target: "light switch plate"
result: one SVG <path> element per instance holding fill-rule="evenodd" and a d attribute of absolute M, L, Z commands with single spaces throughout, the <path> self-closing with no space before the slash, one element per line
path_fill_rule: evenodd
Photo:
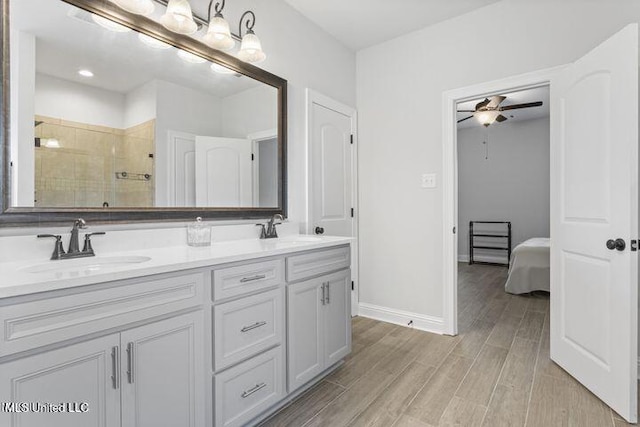
<path fill-rule="evenodd" d="M 422 174 L 421 187 L 424 188 L 436 188 L 436 174 L 430 173 L 432 174 Z"/>

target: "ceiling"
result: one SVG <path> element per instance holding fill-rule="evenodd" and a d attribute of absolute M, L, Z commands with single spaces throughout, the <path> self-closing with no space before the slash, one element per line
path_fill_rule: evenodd
<path fill-rule="evenodd" d="M 504 106 L 531 102 L 542 101 L 543 105 L 539 107 L 520 109 L 506 111 L 502 114 L 509 119 L 505 123 L 521 122 L 527 120 L 549 117 L 550 108 L 549 107 L 549 86 L 540 87 L 516 92 L 496 93 L 491 95 L 502 95 L 507 97 L 500 105 Z M 474 110 L 476 104 L 484 99 L 485 97 L 457 104 L 457 109 Z M 462 122 L 457 125 L 458 129 L 477 127 L 483 127 L 476 119 L 470 119 Z M 472 113 L 457 113 L 458 120 L 468 117 Z M 493 123 L 489 128 L 501 126 L 501 123 Z"/>
<path fill-rule="evenodd" d="M 356 51 L 408 33 L 469 12 L 500 0 L 398 0 L 394 1 L 368 0 L 284 0 L 289 4 L 313 22 L 351 49 Z"/>
<path fill-rule="evenodd" d="M 36 69 L 40 73 L 120 93 L 126 93 L 154 79 L 163 80 L 219 97 L 225 97 L 259 85 L 260 83 L 249 78 L 228 74 L 220 74 L 211 70 L 209 62 L 198 64 L 187 63 L 177 56 L 177 49 L 172 48 L 164 50 L 154 49 L 140 42 L 136 32 L 118 33 L 107 30 L 92 21 L 90 14 L 61 1 L 44 0 L 11 0 L 11 27 L 15 29 L 34 34 L 36 38 Z M 77 72 L 85 68 L 90 70 L 96 75 L 89 79 L 80 77 Z"/>

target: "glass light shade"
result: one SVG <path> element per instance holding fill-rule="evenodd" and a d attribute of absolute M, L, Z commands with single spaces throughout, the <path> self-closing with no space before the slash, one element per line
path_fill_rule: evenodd
<path fill-rule="evenodd" d="M 209 24 L 207 33 L 203 37 L 203 42 L 209 46 L 216 49 L 225 51 L 231 49 L 235 46 L 235 42 L 231 36 L 229 25 L 227 21 L 219 14 L 212 18 Z"/>
<path fill-rule="evenodd" d="M 153 13 L 155 6 L 153 0 L 112 0 L 114 3 L 123 9 L 132 13 L 147 16 Z"/>
<path fill-rule="evenodd" d="M 246 62 L 253 63 L 263 62 L 266 58 L 266 54 L 262 50 L 261 43 L 258 37 L 252 31 L 248 31 L 242 39 L 240 50 L 238 53 L 238 58 Z"/>
<path fill-rule="evenodd" d="M 140 41 L 146 45 L 155 49 L 168 49 L 172 46 L 155 38 L 142 33 L 139 33 L 138 37 Z"/>
<path fill-rule="evenodd" d="M 212 63 L 210 67 L 212 71 L 213 71 L 220 74 L 236 74 L 236 71 L 235 71 L 217 63 Z"/>
<path fill-rule="evenodd" d="M 179 49 L 178 52 L 178 56 L 183 60 L 190 63 L 199 64 L 207 62 L 207 60 L 206 59 L 186 51 Z"/>
<path fill-rule="evenodd" d="M 97 24 L 106 29 L 110 31 L 121 33 L 131 32 L 131 29 L 101 16 L 94 14 L 91 15 L 93 21 Z"/>
<path fill-rule="evenodd" d="M 181 34 L 194 34 L 198 29 L 196 22 L 194 21 L 190 4 L 188 0 L 169 0 L 166 12 L 160 19 L 160 23 L 169 30 Z"/>
<path fill-rule="evenodd" d="M 476 120 L 483 125 L 487 126 L 495 122 L 496 118 L 500 115 L 500 111 L 491 110 L 493 111 L 483 111 L 476 113 L 475 114 Z"/>

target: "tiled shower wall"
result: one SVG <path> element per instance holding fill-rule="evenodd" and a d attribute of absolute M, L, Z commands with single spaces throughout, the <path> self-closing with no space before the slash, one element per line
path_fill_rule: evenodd
<path fill-rule="evenodd" d="M 41 139 L 41 146 L 35 148 L 35 207 L 103 207 L 105 203 L 110 207 L 150 207 L 154 205 L 154 161 L 155 119 L 128 129 L 118 129 L 73 122 L 48 117 L 38 116 L 34 120 L 44 122 L 35 128 L 35 136 Z M 56 139 L 60 143 L 58 148 L 46 147 L 46 141 L 50 139 Z M 116 172 L 127 172 L 129 179 L 116 179 Z M 147 181 L 141 176 L 147 173 L 150 177 Z"/>

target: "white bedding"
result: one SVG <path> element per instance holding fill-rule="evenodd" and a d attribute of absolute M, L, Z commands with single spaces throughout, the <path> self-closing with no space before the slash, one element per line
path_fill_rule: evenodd
<path fill-rule="evenodd" d="M 548 292 L 550 289 L 550 238 L 532 238 L 520 244 L 513 250 L 510 264 L 508 277 L 505 286 L 506 291 L 513 294 L 521 294 L 539 290 Z"/>

